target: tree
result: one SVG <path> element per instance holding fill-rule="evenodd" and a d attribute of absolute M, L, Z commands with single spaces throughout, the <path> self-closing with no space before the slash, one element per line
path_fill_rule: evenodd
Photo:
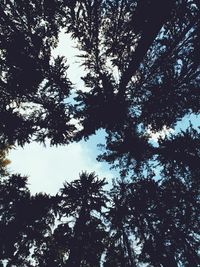
<path fill-rule="evenodd" d="M 198 219 L 198 211 L 199 207 L 198 198 L 199 194 L 194 192 L 191 187 L 186 185 L 177 178 L 168 177 L 162 183 L 156 182 L 152 179 L 142 178 L 130 183 L 121 182 L 115 186 L 112 194 L 113 204 L 110 213 L 111 224 L 120 239 L 119 233 L 124 226 L 124 233 L 128 233 L 129 238 L 132 237 L 132 243 L 135 237 L 135 245 L 130 246 L 130 250 L 129 254 L 135 255 L 135 264 L 137 267 L 141 263 L 147 263 L 154 266 L 178 266 L 178 261 L 184 266 L 198 266 L 200 262 L 198 255 L 199 246 L 198 233 L 199 224 Z M 128 253 L 128 248 L 124 237 L 123 236 L 127 249 L 122 249 Z M 123 266 L 135 266 L 130 263 Z M 139 245 L 140 253 L 136 253 Z M 131 240 L 126 239 L 130 244 Z M 112 238 L 117 243 L 117 239 Z"/>
<path fill-rule="evenodd" d="M 0 263 L 6 262 L 7 266 L 33 266 L 31 257 L 30 259 L 31 252 L 37 245 L 41 243 L 45 235 L 48 235 L 54 222 L 54 217 L 52 211 L 52 205 L 49 196 L 40 194 L 33 196 L 31 196 L 27 186 L 27 178 L 16 174 L 14 174 L 7 177 L 1 177 L 0 190 L 1 195 L 0 200 L 1 213 L 0 220 L 0 237 L 1 241 L 0 254 Z"/>
<path fill-rule="evenodd" d="M 145 0 L 84 0 L 68 1 L 60 0 L 44 1 L 32 0 L 28 2 L 5 0 L 0 5 L 0 51 L 1 55 L 0 82 L 0 144 L 2 148 L 0 158 L 1 181 L 0 186 L 1 231 L 0 235 L 2 240 L 0 250 L 1 262 L 6 261 L 8 266 L 92 266 L 142 266 L 145 262 L 149 266 L 161 267 L 174 266 L 199 266 L 199 172 L 199 129 L 194 129 L 192 122 L 186 130 L 177 130 L 177 123 L 188 114 L 199 114 L 200 44 L 200 3 L 196 0 L 173 0 L 167 1 Z M 51 145 L 63 144 L 88 138 L 99 129 L 104 129 L 107 135 L 103 153 L 97 159 L 107 161 L 112 167 L 120 169 L 120 177 L 107 192 L 103 188 L 106 180 L 100 180 L 95 174 L 81 173 L 80 179 L 66 184 L 56 196 L 41 194 L 33 196 L 28 189 L 26 177 L 6 172 L 6 163 L 5 154 L 6 148 L 16 144 L 22 145 L 33 140 L 45 143 L 49 138 Z M 77 92 L 71 104 L 67 102 L 73 87 L 68 77 L 66 60 L 60 57 L 53 59 L 50 52 L 58 43 L 58 33 L 62 28 L 76 40 L 80 59 L 85 68 L 86 75 L 82 77 L 87 90 Z M 151 141 L 152 133 L 158 133 L 164 129 L 175 129 L 172 133 L 158 139 L 156 143 Z M 72 124 L 72 119 L 76 119 L 81 128 Z"/>
<path fill-rule="evenodd" d="M 103 190 L 103 186 L 105 185 L 105 180 L 99 180 L 97 176 L 93 173 L 89 174 L 83 172 L 80 176 L 80 180 L 77 180 L 71 183 L 72 184 L 67 183 L 62 190 L 62 196 L 64 196 L 64 201 L 62 201 L 61 206 L 64 213 L 69 212 L 67 213 L 76 218 L 74 224 L 73 231 L 73 235 L 69 246 L 70 248 L 69 257 L 66 264 L 66 267 L 71 266 L 77 267 L 82 266 L 99 266 L 101 255 L 104 249 L 103 246 L 103 240 L 106 234 L 101 223 L 101 219 L 100 215 L 103 207 L 106 208 L 106 199 L 105 194 Z"/>
<path fill-rule="evenodd" d="M 31 195 L 27 187 L 27 177 L 22 177 L 19 175 L 12 175 L 2 178 L 0 186 L 0 191 L 1 195 L 0 202 L 1 211 L 0 232 L 1 245 L 0 250 L 0 262 L 6 261 L 8 266 L 92 266 L 99 266 L 102 254 L 105 249 L 105 241 L 107 237 L 107 233 L 102 218 L 103 213 L 102 208 L 106 206 L 106 196 L 103 187 L 105 184 L 105 180 L 101 180 L 93 173 L 90 174 L 82 173 L 79 180 L 76 180 L 71 183 L 66 183 L 57 196 L 51 196 L 44 194 Z M 70 255 L 66 261 L 66 254 Z"/>
<path fill-rule="evenodd" d="M 0 34 L 1 66 L 0 72 L 1 78 L 0 83 L 1 105 L 0 113 L 1 117 L 0 129 L 1 143 L 18 144 L 23 145 L 33 139 L 40 142 L 44 142 L 48 137 L 52 144 L 60 144 L 69 142 L 71 138 L 72 133 L 75 128 L 70 122 L 71 107 L 66 102 L 71 90 L 72 85 L 66 75 L 67 67 L 65 60 L 60 56 L 52 60 L 51 53 L 58 40 L 58 34 L 62 25 L 61 12 L 63 3 L 58 1 L 53 1 L 50 5 L 47 0 L 42 2 L 35 0 L 27 2 L 21 1 L 5 1 L 1 2 L 0 7 L 1 17 L 0 22 L 1 36 Z"/>

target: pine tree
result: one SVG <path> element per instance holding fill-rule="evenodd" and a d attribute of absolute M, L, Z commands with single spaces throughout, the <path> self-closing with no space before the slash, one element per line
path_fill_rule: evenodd
<path fill-rule="evenodd" d="M 1 57 L 0 80 L 0 211 L 0 259 L 3 266 L 34 266 L 85 267 L 105 266 L 132 267 L 145 265 L 158 267 L 199 266 L 199 183 L 199 129 L 192 124 L 185 130 L 177 130 L 177 124 L 186 115 L 199 114 L 200 44 L 200 5 L 198 0 L 171 0 L 167 1 L 151 0 L 86 0 L 66 1 L 62 0 L 42 1 L 35 0 L 27 1 L 3 0 L 0 4 L 0 53 Z M 118 168 L 121 176 L 114 183 L 112 188 L 106 192 L 104 188 L 105 180 L 101 180 L 93 173 L 83 172 L 78 180 L 66 184 L 56 196 L 42 194 L 32 195 L 28 188 L 27 177 L 17 174 L 9 174 L 7 168 L 6 149 L 15 144 L 23 145 L 33 140 L 44 143 L 48 140 L 53 145 L 77 142 L 83 138 L 87 139 L 99 129 L 104 129 L 107 135 L 103 153 L 97 158 L 109 163 L 112 168 Z M 72 103 L 67 103 L 73 87 L 67 75 L 67 60 L 62 57 L 52 58 L 51 52 L 58 42 L 58 35 L 61 28 L 76 40 L 80 58 L 86 74 L 82 78 L 87 90 L 77 91 Z M 159 137 L 156 143 L 151 141 L 152 134 L 163 130 L 176 129 L 164 137 Z M 71 119 L 76 119 L 81 127 L 76 128 Z"/>

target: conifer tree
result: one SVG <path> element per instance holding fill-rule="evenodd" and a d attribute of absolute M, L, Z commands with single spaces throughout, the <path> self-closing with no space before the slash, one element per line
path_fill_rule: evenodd
<path fill-rule="evenodd" d="M 189 128 L 179 130 L 177 125 L 186 115 L 199 115 L 200 49 L 200 5 L 198 0 L 171 0 L 167 1 L 151 0 L 84 0 L 66 1 L 62 0 L 42 1 L 3 0 L 0 4 L 0 53 L 1 57 L 0 78 L 0 245 L 0 263 L 4 266 L 101 267 L 132 267 L 145 265 L 159 267 L 200 266 L 199 251 L 199 192 L 200 157 L 199 148 L 199 125 L 194 126 L 191 121 Z M 98 160 L 108 162 L 111 167 L 119 169 L 119 176 L 110 190 L 104 191 L 105 180 L 101 180 L 93 173 L 82 172 L 79 179 L 70 183 L 66 182 L 60 192 L 55 196 L 40 193 L 33 196 L 28 188 L 28 178 L 18 174 L 10 174 L 7 170 L 6 150 L 16 144 L 21 146 L 34 140 L 43 143 L 49 140 L 51 145 L 66 144 L 88 138 L 100 129 L 106 130 L 106 143 Z M 86 90 L 76 90 L 75 97 L 70 103 L 73 86 L 67 75 L 67 60 L 63 57 L 52 58 L 52 49 L 58 45 L 58 36 L 61 29 L 70 34 L 71 38 L 76 40 L 80 60 L 85 69 L 83 80 Z M 152 142 L 152 135 L 161 133 L 156 142 Z M 80 127 L 75 127 L 71 120 L 75 118 Z M 163 137 L 164 128 L 169 132 Z"/>

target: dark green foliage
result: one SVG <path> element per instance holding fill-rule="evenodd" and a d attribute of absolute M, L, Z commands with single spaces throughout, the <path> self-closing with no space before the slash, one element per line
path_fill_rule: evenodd
<path fill-rule="evenodd" d="M 141 179 L 129 184 L 119 183 L 118 187 L 114 188 L 112 195 L 112 207 L 110 210 L 111 226 L 120 239 L 119 233 L 123 234 L 122 229 L 124 233 L 128 233 L 129 243 L 133 242 L 132 239 L 135 238 L 135 245 L 139 246 L 140 253 L 135 255 L 136 266 L 141 262 L 145 262 L 149 263 L 153 266 L 170 266 L 178 266 L 178 261 L 182 262 L 183 266 L 198 266 L 200 262 L 198 255 L 199 246 L 198 233 L 199 226 L 198 215 L 199 204 L 198 201 L 198 194 L 195 193 L 190 186 L 187 186 L 177 178 L 169 178 L 161 183 L 156 182 L 152 179 Z M 123 238 L 122 245 L 127 248 L 127 243 Z M 132 244 L 130 252 L 134 253 L 134 247 Z M 128 253 L 128 249 L 123 249 L 124 252 Z M 112 238 L 112 243 L 114 239 L 117 245 L 117 240 Z M 132 266 L 129 262 L 128 266 Z"/>
<path fill-rule="evenodd" d="M 40 194 L 35 196 L 30 196 L 30 193 L 26 185 L 28 179 L 19 175 L 13 175 L 5 178 L 1 182 L 0 190 L 1 196 L 0 200 L 1 202 L 1 224 L 0 231 L 1 247 L 0 251 L 1 259 L 8 261 L 8 266 L 30 266 L 29 263 L 30 249 L 40 243 L 44 236 L 49 233 L 54 222 L 54 217 L 51 211 L 51 202 L 48 196 Z"/>
<path fill-rule="evenodd" d="M 200 5 L 198 0 L 171 0 L 167 1 L 153 0 L 89 0 L 66 1 L 62 0 L 42 1 L 3 0 L 0 4 L 0 146 L 0 264 L 7 266 L 42 267 L 130 267 L 146 265 L 156 267 L 192 267 L 200 266 L 199 249 L 199 194 L 200 156 L 199 147 L 200 137 L 198 124 L 195 131 L 192 122 L 186 130 L 178 130 L 177 123 L 187 115 L 194 114 L 199 115 L 200 53 Z M 31 195 L 26 178 L 18 174 L 8 174 L 7 167 L 6 150 L 16 143 L 22 146 L 32 140 L 44 143 L 49 139 L 52 146 L 88 138 L 99 129 L 104 129 L 107 135 L 102 154 L 98 156 L 98 160 L 103 161 L 120 170 L 120 178 L 115 180 L 111 189 L 105 190 L 105 179 L 101 180 L 93 173 L 82 172 L 79 179 L 65 184 L 56 196 L 41 194 Z M 70 94 L 73 88 L 67 74 L 67 60 L 63 57 L 52 58 L 51 54 L 58 42 L 58 35 L 61 29 L 68 33 L 77 41 L 78 55 L 85 69 L 83 80 L 87 90 L 76 91 L 74 100 Z M 161 136 L 153 143 L 151 136 L 161 130 Z M 76 119 L 81 128 L 73 125 L 70 119 Z M 164 130 L 175 129 L 162 138 Z"/>
<path fill-rule="evenodd" d="M 60 11 L 62 3 L 58 1 L 34 1 L 2 1 L 0 5 L 0 26 L 1 32 L 0 36 L 1 64 L 0 72 L 1 77 L 0 84 L 1 108 L 0 135 L 2 143 L 14 144 L 16 142 L 22 146 L 25 142 L 30 142 L 31 138 L 43 143 L 48 137 L 52 144 L 62 144 L 70 141 L 74 126 L 70 124 L 70 108 L 66 101 L 71 89 L 71 83 L 66 76 L 67 66 L 65 60 L 59 57 L 52 60 L 51 53 L 52 49 L 55 48 L 58 41 L 58 34 L 62 25 L 62 21 Z"/>
<path fill-rule="evenodd" d="M 155 149 L 152 145 L 148 143 L 148 136 L 145 136 L 139 133 L 135 126 L 126 128 L 126 129 L 119 131 L 121 132 L 109 133 L 107 140 L 106 146 L 101 146 L 106 152 L 98 156 L 98 160 L 102 161 L 104 160 L 109 163 L 111 163 L 113 168 L 120 168 L 121 172 L 120 171 L 121 176 L 125 176 L 131 173 L 137 172 L 142 169 L 145 165 L 148 166 L 149 160 L 153 157 Z"/>
<path fill-rule="evenodd" d="M 6 266 L 99 266 L 100 259 L 104 249 L 104 245 L 107 234 L 101 217 L 102 209 L 106 204 L 107 199 L 103 190 L 105 184 L 104 180 L 99 180 L 97 176 L 93 173 L 92 174 L 82 173 L 80 179 L 71 183 L 67 183 L 58 195 L 53 197 L 43 194 L 31 196 L 27 186 L 27 178 L 19 175 L 14 175 L 7 177 L 2 177 L 0 187 L 0 205 L 1 209 L 0 234 L 1 245 L 0 250 L 0 261 L 6 260 L 8 265 Z M 65 259 L 69 252 L 69 260 Z"/>
<path fill-rule="evenodd" d="M 63 201 L 61 203 L 61 209 L 64 214 L 72 216 L 76 219 L 74 223 L 73 232 L 71 241 L 69 245 L 70 249 L 69 258 L 67 261 L 66 266 L 99 266 L 101 255 L 104 250 L 103 241 L 106 235 L 103 225 L 102 225 L 100 217 L 103 207 L 106 208 L 106 199 L 104 190 L 103 192 L 103 187 L 105 184 L 105 180 L 99 180 L 97 176 L 93 173 L 89 174 L 86 173 L 82 173 L 79 180 L 77 180 L 71 183 L 66 183 L 64 187 L 61 191 L 61 196 L 63 197 Z"/>

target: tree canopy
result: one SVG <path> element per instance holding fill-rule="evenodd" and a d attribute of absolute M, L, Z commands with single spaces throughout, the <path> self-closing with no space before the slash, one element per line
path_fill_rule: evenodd
<path fill-rule="evenodd" d="M 199 247 L 199 236 L 200 222 L 199 218 L 200 168 L 200 125 L 194 125 L 192 121 L 187 129 L 180 129 L 176 126 L 184 117 L 192 114 L 199 115 L 200 109 L 200 31 L 200 4 L 198 0 L 76 0 L 72 1 L 62 0 L 40 1 L 2 0 L 0 4 L 0 53 L 1 57 L 0 78 L 0 266 L 41 267 L 121 267 L 148 266 L 157 267 L 200 266 Z M 104 129 L 106 133 L 106 145 L 100 145 L 102 152 L 98 157 L 98 161 L 106 161 L 111 167 L 119 169 L 119 176 L 114 179 L 110 189 L 106 189 L 107 180 L 98 177 L 96 173 L 81 172 L 77 180 L 65 183 L 58 193 L 54 196 L 42 193 L 33 195 L 28 188 L 28 178 L 18 174 L 10 174 L 6 167 L 9 161 L 6 157 L 8 151 L 15 145 L 23 146 L 33 141 L 45 143 L 49 140 L 51 145 L 63 145 L 89 138 L 100 129 Z M 78 90 L 69 79 L 67 57 L 52 57 L 52 51 L 58 44 L 61 29 L 76 41 L 79 53 L 78 57 L 85 70 L 82 78 L 85 88 Z M 153 134 L 163 133 L 165 129 L 168 133 L 152 141 Z"/>

